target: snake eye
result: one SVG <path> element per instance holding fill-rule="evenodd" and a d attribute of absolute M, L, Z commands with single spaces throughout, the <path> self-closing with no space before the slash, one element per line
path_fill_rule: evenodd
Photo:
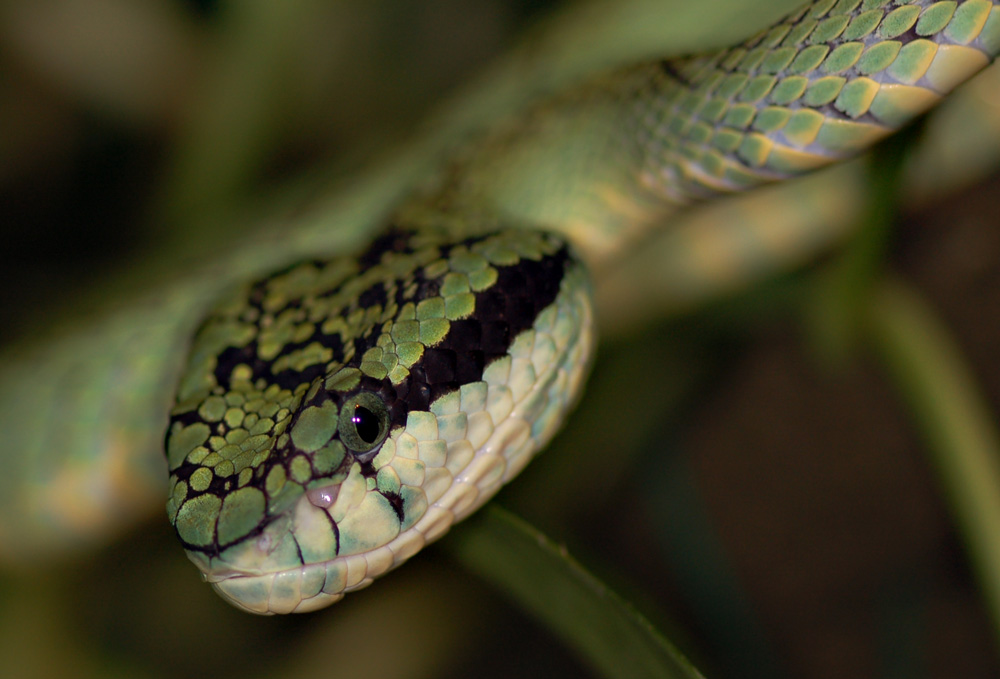
<path fill-rule="evenodd" d="M 339 438 L 348 449 L 357 454 L 362 454 L 377 448 L 385 440 L 389 427 L 389 419 L 388 410 L 381 398 L 370 392 L 360 392 L 347 400 L 341 410 L 338 428 Z"/>

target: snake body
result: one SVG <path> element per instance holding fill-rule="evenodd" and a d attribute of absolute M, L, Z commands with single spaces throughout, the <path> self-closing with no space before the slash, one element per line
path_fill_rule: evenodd
<path fill-rule="evenodd" d="M 158 394 L 181 374 L 167 430 L 168 516 L 189 556 L 224 598 L 253 613 L 315 611 L 405 561 L 487 500 L 552 438 L 581 391 L 594 349 L 594 311 L 590 293 L 637 243 L 686 204 L 796 176 L 858 153 L 923 112 L 1000 53 L 1000 9 L 990 0 L 891 2 L 887 0 L 815 0 L 737 47 L 689 58 L 651 61 L 606 73 L 537 104 L 468 140 L 437 174 L 394 211 L 384 232 L 358 256 L 306 261 L 229 289 L 201 322 L 184 368 L 133 364 L 111 370 L 94 361 L 91 374 L 52 366 L 50 379 L 8 370 L 4 378 L 57 390 L 65 373 L 88 384 L 79 397 L 105 460 L 101 471 L 76 474 L 77 461 L 14 477 L 20 486 L 2 491 L 3 501 L 27 498 L 32 521 L 0 521 L 0 542 L 9 553 L 54 540 L 39 537 L 44 526 L 71 540 L 102 517 L 120 514 L 131 431 L 150 427 L 141 415 L 125 420 L 118 412 L 131 412 L 122 382 Z M 178 328 L 139 323 L 133 313 L 126 341 L 165 353 Z M 67 435 L 37 427 L 13 439 L 26 447 L 78 449 Z M 187 280 L 160 307 L 178 304 L 178 316 L 217 291 Z M 8 397 L 2 410 L 8 422 L 29 421 L 33 399 Z M 764 270 L 776 266 L 783 253 L 745 248 Z M 157 473 L 156 460 L 142 460 L 142 469 Z M 74 351 L 99 351 L 95 346 L 74 344 Z M 689 266 L 704 265 L 692 249 Z"/>
<path fill-rule="evenodd" d="M 901 126 L 988 62 L 1000 47 L 1000 13 L 990 1 L 892 3 L 873 0 L 816 0 L 741 46 L 698 58 L 650 62 L 612 73 L 539 105 L 515 121 L 502 124 L 458 153 L 441 177 L 398 210 L 389 229 L 359 258 L 303 263 L 240 289 L 208 317 L 198 334 L 177 397 L 166 444 L 172 483 L 167 511 L 189 555 L 219 592 L 241 608 L 260 613 L 306 611 L 325 606 L 401 563 L 488 499 L 548 442 L 580 391 L 593 350 L 593 312 L 583 260 L 600 272 L 618 253 L 679 205 L 787 178 L 855 154 Z"/>

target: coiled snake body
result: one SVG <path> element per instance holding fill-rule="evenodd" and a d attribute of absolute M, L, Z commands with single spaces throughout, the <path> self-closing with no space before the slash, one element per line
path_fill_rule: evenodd
<path fill-rule="evenodd" d="M 551 439 L 582 388 L 595 345 L 589 271 L 599 280 L 627 249 L 680 205 L 788 178 L 856 154 L 924 111 L 1000 53 L 1000 10 L 989 0 L 890 2 L 886 0 L 816 0 L 739 46 L 696 58 L 651 62 L 609 73 L 536 106 L 467 143 L 440 175 L 396 210 L 387 230 L 359 257 L 300 263 L 232 291 L 208 314 L 194 340 L 171 414 L 166 445 L 170 479 L 167 513 L 191 559 L 220 593 L 242 608 L 259 613 L 306 611 L 325 606 L 403 562 L 487 500 Z"/>

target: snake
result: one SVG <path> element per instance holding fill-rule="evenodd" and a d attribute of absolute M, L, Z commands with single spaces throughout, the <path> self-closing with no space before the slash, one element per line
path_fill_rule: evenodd
<path fill-rule="evenodd" d="M 854 156 L 911 122 L 1000 54 L 1000 9 L 994 1 L 814 0 L 738 45 L 691 57 L 648 60 L 593 76 L 470 135 L 432 175 L 390 211 L 384 228 L 367 246 L 350 255 L 297 261 L 230 287 L 205 312 L 176 375 L 164 446 L 168 471 L 167 516 L 190 560 L 218 593 L 238 608 L 257 614 L 307 612 L 326 607 L 400 565 L 480 507 L 527 465 L 557 433 L 582 393 L 595 354 L 598 321 L 593 296 L 612 270 L 652 232 L 670 228 L 673 216 L 685 206 L 796 177 Z M 0 526 L 5 542 L 17 536 Z"/>

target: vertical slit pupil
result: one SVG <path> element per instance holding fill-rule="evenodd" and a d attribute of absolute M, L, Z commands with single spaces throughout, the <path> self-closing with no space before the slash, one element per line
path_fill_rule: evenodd
<path fill-rule="evenodd" d="M 355 426 L 358 436 L 367 443 L 373 443 L 379 436 L 380 425 L 378 416 L 370 410 L 360 405 L 356 405 L 354 413 L 351 419 Z"/>

